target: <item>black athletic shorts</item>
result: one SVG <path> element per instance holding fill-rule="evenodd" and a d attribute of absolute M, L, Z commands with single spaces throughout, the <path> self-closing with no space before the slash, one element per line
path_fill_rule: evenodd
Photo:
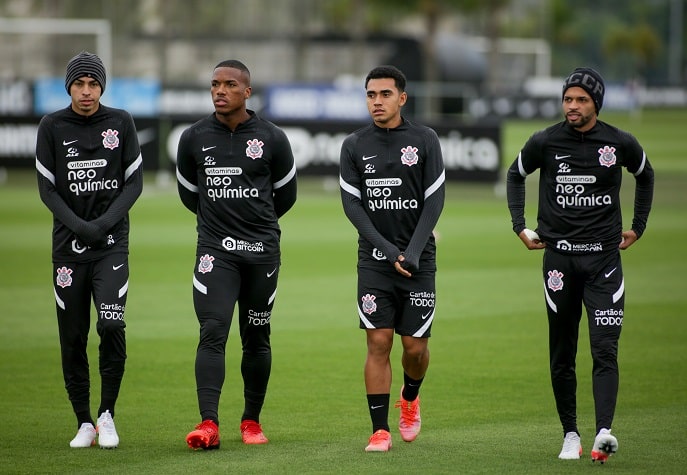
<path fill-rule="evenodd" d="M 406 336 L 421 337 L 430 337 L 431 328 L 435 313 L 435 272 L 415 272 L 411 278 L 404 277 L 393 269 L 387 270 L 381 270 L 368 268 L 358 268 L 358 311 L 361 329 L 372 329 L 393 328 L 397 334 Z"/>

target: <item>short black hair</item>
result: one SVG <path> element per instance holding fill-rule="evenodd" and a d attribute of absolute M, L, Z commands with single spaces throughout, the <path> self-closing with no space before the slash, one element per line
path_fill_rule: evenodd
<path fill-rule="evenodd" d="M 249 85 L 250 83 L 250 72 L 245 64 L 238 60 L 231 59 L 229 60 L 224 60 L 219 63 L 215 66 L 215 69 L 222 67 L 226 67 L 236 69 L 241 71 L 247 75 Z"/>
<path fill-rule="evenodd" d="M 404 92 L 406 87 L 406 78 L 402 71 L 391 65 L 384 65 L 373 68 L 368 74 L 365 80 L 365 89 L 367 87 L 369 80 L 373 79 L 390 78 L 394 79 L 395 85 L 400 92 Z"/>

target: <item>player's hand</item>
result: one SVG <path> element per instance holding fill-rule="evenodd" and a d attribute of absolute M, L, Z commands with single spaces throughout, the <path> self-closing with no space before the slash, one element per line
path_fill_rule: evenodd
<path fill-rule="evenodd" d="M 518 235 L 521 240 L 524 244 L 529 250 L 534 250 L 543 249 L 546 247 L 544 242 L 542 242 L 536 232 L 530 230 L 526 228 L 522 231 Z"/>
<path fill-rule="evenodd" d="M 404 268 L 402 264 L 405 260 L 405 257 L 401 254 L 394 263 L 394 266 L 397 272 L 406 277 L 411 277 L 412 275 L 409 271 Z"/>
<path fill-rule="evenodd" d="M 618 249 L 624 250 L 628 248 L 638 240 L 637 234 L 632 230 L 622 231 L 622 239 Z"/>

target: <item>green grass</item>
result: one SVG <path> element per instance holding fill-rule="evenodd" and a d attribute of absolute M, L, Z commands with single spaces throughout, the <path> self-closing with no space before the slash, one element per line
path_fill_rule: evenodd
<path fill-rule="evenodd" d="M 10 171 L 9 182 L 0 188 L 0 376 L 0 473 L 158 473 L 586 473 L 595 468 L 587 458 L 595 432 L 590 380 L 591 366 L 586 326 L 582 325 L 578 366 L 579 419 L 586 459 L 568 463 L 555 459 L 562 441 L 547 372 L 546 321 L 540 278 L 541 253 L 528 252 L 510 230 L 509 214 L 499 186 L 450 183 L 445 210 L 439 224 L 438 310 L 431 341 L 432 360 L 423 390 L 423 432 L 413 444 L 403 443 L 394 429 L 394 447 L 389 454 L 366 454 L 362 451 L 370 431 L 362 374 L 365 347 L 355 310 L 355 232 L 342 213 L 337 190 L 326 190 L 321 181 L 301 179 L 298 205 L 283 220 L 283 265 L 273 323 L 273 374 L 261 421 L 271 442 L 266 446 L 243 447 L 237 430 L 242 407 L 238 338 L 233 327 L 228 349 L 227 377 L 221 402 L 222 449 L 214 452 L 189 452 L 183 438 L 198 420 L 193 365 L 198 330 L 190 298 L 195 235 L 193 217 L 181 206 L 174 189 L 157 189 L 150 180 L 132 213 L 131 278 L 127 309 L 128 363 L 116 417 L 122 445 L 114 451 L 69 449 L 75 423 L 62 381 L 51 281 L 50 246 L 51 216 L 38 198 L 32 173 Z M 687 424 L 687 300 L 683 238 L 687 230 L 687 162 L 683 159 L 685 111 L 660 113 L 646 111 L 638 119 L 603 113 L 602 118 L 633 132 L 642 142 L 657 171 L 656 201 L 645 237 L 623 255 L 626 278 L 626 312 L 620 350 L 621 386 L 614 428 L 621 448 L 603 470 L 618 473 L 684 473 Z M 504 131 L 504 164 L 509 164 L 526 138 L 544 122 L 508 123 Z M 96 349 L 97 337 L 92 331 L 90 348 L 94 407 L 99 400 Z M 632 178 L 626 173 L 623 197 L 626 219 L 632 215 Z M 394 350 L 394 390 L 398 390 L 401 375 L 398 346 Z M 534 190 L 528 196 L 528 217 L 534 218 Z"/>

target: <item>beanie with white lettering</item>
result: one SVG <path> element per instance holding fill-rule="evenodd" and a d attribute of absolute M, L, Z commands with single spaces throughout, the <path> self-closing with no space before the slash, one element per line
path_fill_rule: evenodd
<path fill-rule="evenodd" d="M 79 78 L 84 76 L 92 78 L 98 81 L 101 87 L 101 93 L 104 92 L 106 84 L 106 73 L 104 65 L 101 59 L 95 54 L 83 51 L 71 59 L 67 65 L 65 81 L 65 87 L 69 95 L 71 84 Z"/>
<path fill-rule="evenodd" d="M 602 108 L 605 90 L 604 80 L 598 72 L 591 68 L 576 68 L 565 80 L 562 93 L 564 96 L 567 89 L 571 87 L 580 87 L 588 93 L 594 102 L 597 115 Z"/>

